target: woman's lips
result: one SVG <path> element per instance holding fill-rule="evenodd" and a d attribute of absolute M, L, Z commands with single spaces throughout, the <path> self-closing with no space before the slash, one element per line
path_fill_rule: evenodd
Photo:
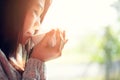
<path fill-rule="evenodd" d="M 31 38 L 33 34 L 29 32 L 25 32 L 27 33 L 23 34 L 22 44 L 26 44 L 30 38 Z"/>

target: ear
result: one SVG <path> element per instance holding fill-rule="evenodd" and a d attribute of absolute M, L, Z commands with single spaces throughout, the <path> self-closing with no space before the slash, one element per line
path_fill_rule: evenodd
<path fill-rule="evenodd" d="M 42 23 L 45 16 L 47 12 L 49 7 L 51 4 L 52 0 L 45 0 L 45 3 L 44 10 L 40 17 L 41 17 L 40 23 L 41 22 Z"/>

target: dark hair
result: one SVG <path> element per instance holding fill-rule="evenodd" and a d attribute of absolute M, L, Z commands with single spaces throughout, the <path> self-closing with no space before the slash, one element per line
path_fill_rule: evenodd
<path fill-rule="evenodd" d="M 19 42 L 23 35 L 23 26 L 26 12 L 28 7 L 30 6 L 28 1 L 30 0 L 0 0 L 0 48 L 5 54 L 8 59 L 11 54 L 15 55 L 17 55 L 13 53 L 15 53 Z M 39 17 L 41 17 L 41 21 L 39 22 L 42 22 L 47 11 L 51 3 L 51 0 L 46 0 L 45 3 L 45 8 L 41 16 Z"/>
<path fill-rule="evenodd" d="M 20 38 L 22 38 L 23 27 L 25 15 L 25 10 L 26 12 L 25 8 L 26 4 L 25 6 L 26 1 L 25 3 L 26 0 L 0 0 L 0 49 L 4 52 L 7 57 L 7 58 L 13 53 L 16 51 Z"/>

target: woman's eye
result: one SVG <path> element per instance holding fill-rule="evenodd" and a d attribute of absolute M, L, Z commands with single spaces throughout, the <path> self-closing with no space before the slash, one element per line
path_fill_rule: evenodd
<path fill-rule="evenodd" d="M 38 15 L 38 14 L 37 10 L 34 10 L 35 15 L 39 16 Z"/>

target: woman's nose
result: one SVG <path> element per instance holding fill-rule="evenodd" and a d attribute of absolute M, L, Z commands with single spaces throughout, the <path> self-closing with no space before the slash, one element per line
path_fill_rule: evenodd
<path fill-rule="evenodd" d="M 40 18 L 38 18 L 35 23 L 34 26 L 35 34 L 39 31 L 40 27 Z"/>
<path fill-rule="evenodd" d="M 35 27 L 39 27 L 40 25 L 40 18 L 37 18 L 34 25 Z"/>

